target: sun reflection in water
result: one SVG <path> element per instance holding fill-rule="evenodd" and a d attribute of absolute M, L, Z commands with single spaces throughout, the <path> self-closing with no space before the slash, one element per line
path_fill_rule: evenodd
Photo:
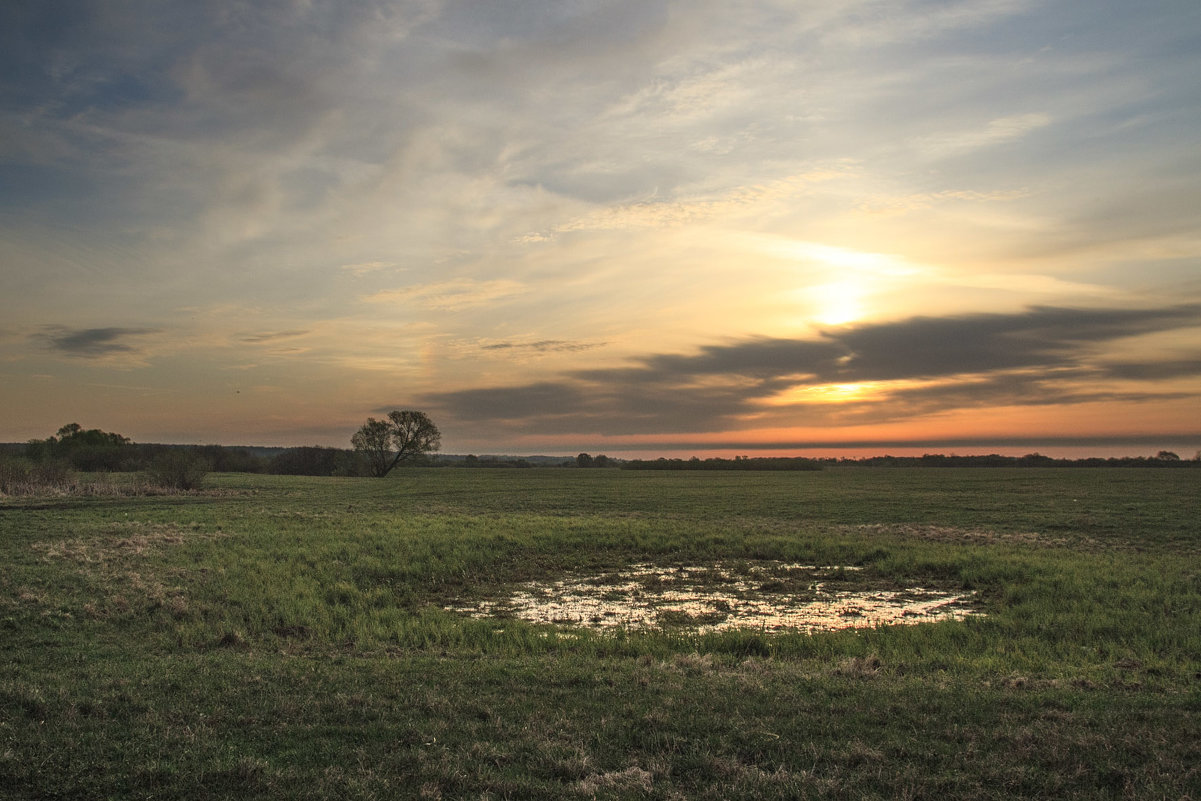
<path fill-rule="evenodd" d="M 753 566 L 737 571 L 718 565 L 677 567 L 635 565 L 626 571 L 571 576 L 554 582 L 529 582 L 518 586 L 508 599 L 444 607 L 476 617 L 514 617 L 534 624 L 549 624 L 605 630 L 626 629 L 685 629 L 702 633 L 742 628 L 770 631 L 799 630 L 809 632 L 962 619 L 979 613 L 972 601 L 974 594 L 914 587 L 854 588 L 855 580 L 846 581 L 858 568 L 775 564 Z"/>

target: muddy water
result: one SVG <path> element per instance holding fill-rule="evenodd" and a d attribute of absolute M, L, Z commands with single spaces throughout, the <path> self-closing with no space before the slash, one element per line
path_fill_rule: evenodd
<path fill-rule="evenodd" d="M 445 608 L 478 617 L 513 617 L 533 623 L 605 629 L 670 628 L 694 630 L 700 633 L 737 628 L 751 628 L 769 631 L 800 630 L 809 632 L 897 624 L 910 624 L 962 618 L 978 613 L 973 604 L 973 593 L 939 591 L 920 587 L 854 589 L 856 568 L 795 565 L 773 563 L 736 569 L 715 565 L 668 568 L 650 565 L 636 565 L 627 570 L 572 576 L 553 582 L 532 582 L 519 585 L 508 598 L 469 605 L 452 605 Z"/>

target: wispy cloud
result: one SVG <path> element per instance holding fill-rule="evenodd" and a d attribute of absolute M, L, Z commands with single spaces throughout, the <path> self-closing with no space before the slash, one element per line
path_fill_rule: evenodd
<path fill-rule="evenodd" d="M 370 303 L 395 303 L 410 304 L 435 311 L 456 312 L 488 305 L 523 294 L 529 288 L 520 282 L 506 279 L 483 281 L 465 278 L 411 287 L 379 291 L 363 298 Z"/>
<path fill-rule="evenodd" d="M 341 265 L 340 269 L 356 277 L 362 277 L 371 274 L 385 271 L 389 271 L 397 267 L 397 262 L 374 260 L 370 261 Z"/>
<path fill-rule="evenodd" d="M 954 156 L 1016 140 L 1038 129 L 1051 124 L 1052 118 L 1044 113 L 1030 113 L 994 119 L 979 128 L 936 135 L 924 138 L 920 143 L 921 147 L 933 156 Z"/>
<path fill-rule="evenodd" d="M 808 169 L 790 176 L 768 180 L 750 185 L 725 186 L 717 189 L 681 188 L 676 198 L 652 198 L 629 203 L 601 205 L 583 214 L 559 223 L 547 232 L 528 232 L 515 239 L 522 244 L 537 244 L 553 241 L 556 236 L 576 232 L 648 231 L 701 225 L 716 222 L 726 225 L 751 217 L 802 193 L 812 191 L 814 186 L 848 176 L 853 172 L 853 165 L 846 161 L 819 165 L 808 165 Z"/>
<path fill-rule="evenodd" d="M 985 192 L 970 190 L 960 190 L 948 189 L 935 192 L 921 193 L 899 196 L 892 196 L 881 194 L 873 195 L 859 204 L 858 209 L 866 213 L 883 215 L 900 214 L 927 209 L 940 205 L 954 202 L 967 203 L 1007 203 L 1022 199 L 1030 194 L 1030 189 L 1008 189 Z"/>
<path fill-rule="evenodd" d="M 541 340 L 532 342 L 518 342 L 506 341 L 480 343 L 479 348 L 485 351 L 531 351 L 541 353 L 575 353 L 602 347 L 606 343 L 593 343 L 557 340 Z"/>
<path fill-rule="evenodd" d="M 276 331 L 260 332 L 241 335 L 238 341 L 247 344 L 269 344 L 305 336 L 311 332 L 306 329 L 301 329 L 297 330 Z"/>

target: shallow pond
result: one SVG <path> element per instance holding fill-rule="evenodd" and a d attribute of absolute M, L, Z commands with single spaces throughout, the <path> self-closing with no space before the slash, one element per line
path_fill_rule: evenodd
<path fill-rule="evenodd" d="M 768 631 L 799 630 L 811 632 L 895 624 L 911 624 L 968 617 L 980 613 L 973 602 L 974 593 L 914 587 L 865 587 L 856 579 L 859 568 L 765 563 L 733 567 L 720 565 L 666 567 L 642 564 L 620 571 L 570 575 L 554 582 L 528 582 L 517 586 L 507 598 L 444 607 L 476 617 L 511 617 L 538 624 L 552 624 L 599 629 L 684 628 L 702 633 L 737 628 L 751 628 Z"/>

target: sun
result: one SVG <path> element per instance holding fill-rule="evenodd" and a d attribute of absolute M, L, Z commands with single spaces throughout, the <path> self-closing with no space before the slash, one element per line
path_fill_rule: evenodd
<path fill-rule="evenodd" d="M 864 289 L 861 282 L 855 279 L 842 279 L 833 282 L 812 287 L 807 292 L 811 302 L 818 311 L 813 320 L 828 325 L 842 325 L 857 321 L 864 316 Z"/>
<path fill-rule="evenodd" d="M 785 238 L 770 238 L 759 245 L 765 253 L 795 265 L 803 283 L 793 294 L 804 308 L 807 322 L 825 325 L 843 325 L 859 321 L 878 313 L 880 300 L 889 294 L 889 289 L 903 284 L 926 269 L 900 255 L 868 251 Z"/>

